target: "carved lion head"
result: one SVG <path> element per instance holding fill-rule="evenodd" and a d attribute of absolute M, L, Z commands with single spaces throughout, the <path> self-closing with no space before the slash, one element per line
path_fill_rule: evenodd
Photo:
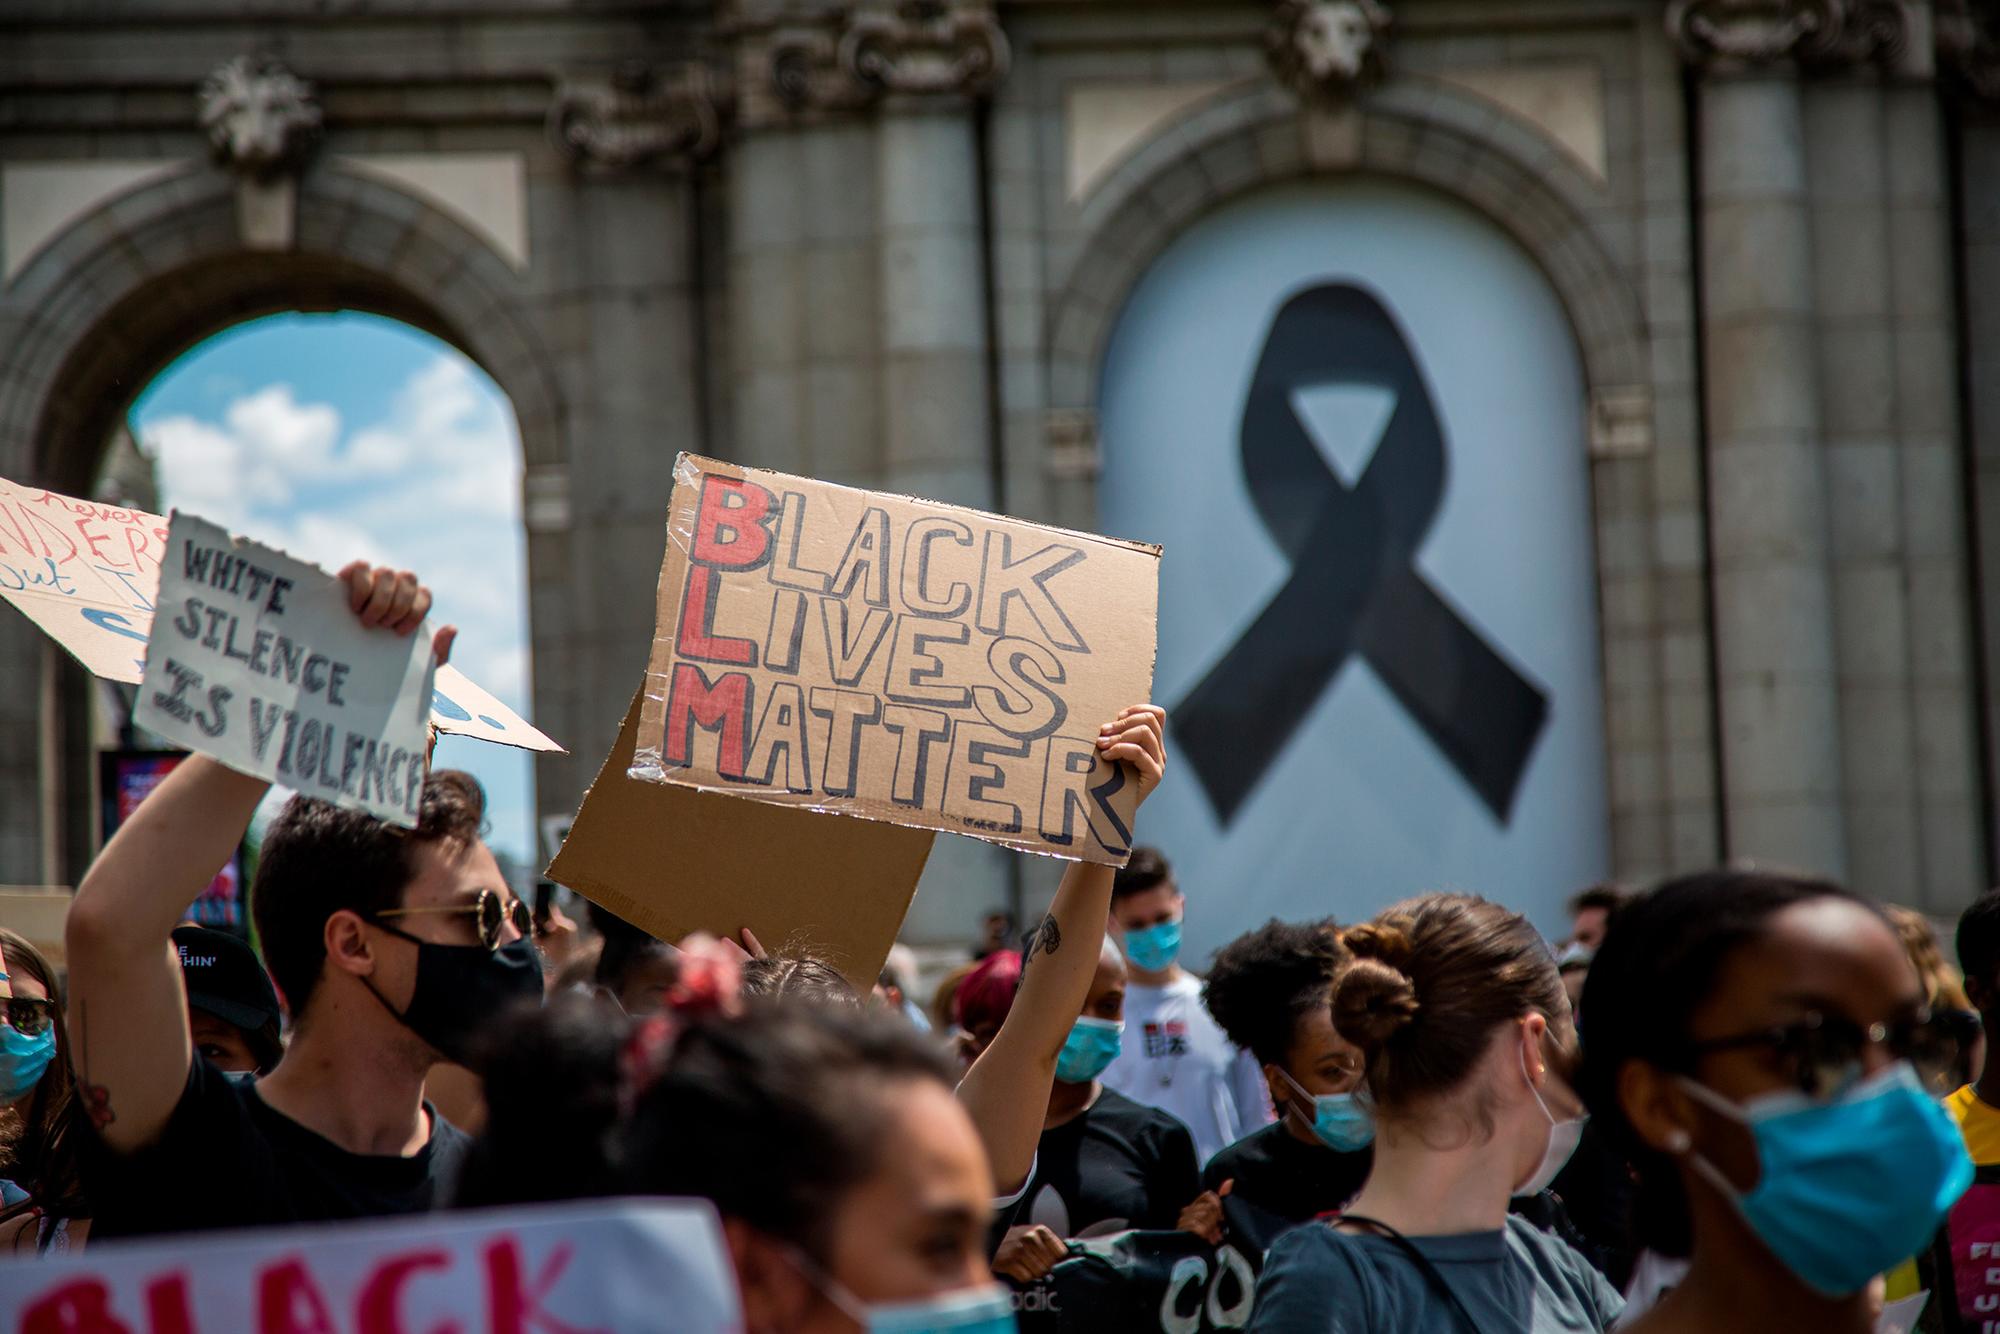
<path fill-rule="evenodd" d="M 202 84 L 198 94 L 199 119 L 220 159 L 251 172 L 268 172 L 292 160 L 321 126 L 321 112 L 311 86 L 271 58 L 238 57 L 217 68 Z"/>

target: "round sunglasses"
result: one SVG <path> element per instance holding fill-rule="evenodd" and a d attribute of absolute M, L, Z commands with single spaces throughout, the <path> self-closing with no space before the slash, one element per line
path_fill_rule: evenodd
<path fill-rule="evenodd" d="M 1787 1077 L 1808 1097 L 1822 1101 L 1838 1096 L 1859 1079 L 1866 1048 L 1880 1045 L 1895 1059 L 1908 1061 L 1926 1087 L 1939 1097 L 1954 1091 L 1961 1071 L 1961 1061 L 1980 1033 L 1980 1018 L 1967 1010 L 1925 1011 L 1890 1022 L 1863 1026 L 1838 1015 L 1810 1012 L 1790 1024 L 1688 1043 L 1685 1054 L 1691 1059 L 1707 1053 L 1763 1047 L 1775 1053 Z"/>
<path fill-rule="evenodd" d="M 15 996 L 0 999 L 0 1016 L 6 1024 L 24 1037 L 38 1037 L 53 1025 L 57 1007 L 52 1000 Z"/>
<path fill-rule="evenodd" d="M 382 910 L 371 915 L 376 920 L 426 915 L 475 917 L 480 943 L 490 951 L 500 947 L 503 928 L 510 922 L 521 937 L 531 937 L 533 932 L 532 912 L 521 899 L 503 895 L 490 889 L 482 889 L 471 903 Z"/>

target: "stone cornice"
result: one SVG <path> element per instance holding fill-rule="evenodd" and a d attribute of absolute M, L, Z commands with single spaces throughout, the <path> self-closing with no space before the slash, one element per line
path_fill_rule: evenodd
<path fill-rule="evenodd" d="M 705 65 L 692 64 L 665 73 L 642 62 L 631 62 L 602 77 L 563 78 L 558 86 L 546 119 L 551 139 L 558 151 L 578 166 L 615 170 L 651 166 L 683 168 L 709 155 L 720 145 L 722 113 Z"/>
<path fill-rule="evenodd" d="M 1764 66 L 1790 61 L 1818 67 L 1890 65 L 1901 59 L 1909 38 L 1909 19 L 1902 0 L 1672 0 L 1666 13 L 1667 30 L 1690 65 L 1717 70 Z"/>
<path fill-rule="evenodd" d="M 991 4 L 980 0 L 876 0 L 849 8 L 779 11 L 748 19 L 738 25 L 741 116 L 747 125 L 856 110 L 892 97 L 978 97 L 990 91 L 1006 73 L 1011 55 Z"/>

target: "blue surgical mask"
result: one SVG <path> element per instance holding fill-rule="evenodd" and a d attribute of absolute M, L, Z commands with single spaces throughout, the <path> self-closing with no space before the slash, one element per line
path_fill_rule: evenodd
<path fill-rule="evenodd" d="M 0 1104 L 8 1104 L 23 1098 L 36 1087 L 57 1053 L 53 1025 L 34 1036 L 25 1036 L 4 1022 L 0 1022 Z"/>
<path fill-rule="evenodd" d="M 1056 1079 L 1074 1084 L 1092 1081 L 1121 1053 L 1123 1022 L 1085 1016 L 1078 1019 L 1067 1036 L 1056 1060 Z"/>
<path fill-rule="evenodd" d="M 1127 958 L 1141 969 L 1150 972 L 1161 972 L 1175 963 L 1181 948 L 1182 922 L 1175 920 L 1140 929 L 1129 930 L 1124 933 L 1124 951 Z"/>
<path fill-rule="evenodd" d="M 1849 1296 L 1930 1243 L 1947 1212 L 1972 1181 L 1975 1172 L 1953 1118 L 1926 1091 L 1910 1064 L 1901 1061 L 1858 1083 L 1834 1101 L 1818 1102 L 1792 1091 L 1763 1096 L 1740 1106 L 1690 1079 L 1680 1081 L 1690 1094 L 1715 1111 L 1745 1126 L 1753 1135 L 1760 1169 L 1756 1186 L 1743 1193 L 1703 1156 L 1690 1152 L 1690 1165 L 1727 1198 L 1766 1247 L 1807 1286 L 1828 1297 Z"/>
<path fill-rule="evenodd" d="M 996 1284 L 951 1293 L 917 1302 L 868 1306 L 852 1312 L 869 1334 L 1015 1334 L 1017 1327 L 1011 1294 L 1004 1286 Z"/>
<path fill-rule="evenodd" d="M 873 1305 L 865 1303 L 802 1253 L 786 1248 L 793 1261 L 813 1285 L 868 1334 L 1015 1334 L 1017 1326 L 1009 1289 L 997 1283 L 953 1291 L 917 1301 Z"/>
<path fill-rule="evenodd" d="M 1288 1110 L 1304 1119 L 1303 1108 L 1309 1104 L 1312 1109 L 1310 1129 L 1323 1145 L 1338 1152 L 1355 1152 L 1371 1144 L 1375 1135 L 1375 1124 L 1371 1105 L 1354 1092 L 1316 1095 L 1308 1093 L 1288 1072 L 1280 1069 L 1279 1073 L 1299 1096 L 1288 1101 Z"/>

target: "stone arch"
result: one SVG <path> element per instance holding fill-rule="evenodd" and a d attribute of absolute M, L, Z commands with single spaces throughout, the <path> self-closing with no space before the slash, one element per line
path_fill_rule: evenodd
<path fill-rule="evenodd" d="M 0 290 L 0 476 L 77 493 L 89 488 L 115 427 L 136 395 L 177 355 L 214 332 L 249 319 L 289 310 L 363 309 L 425 329 L 464 352 L 494 379 L 513 405 L 526 470 L 559 475 L 569 462 L 558 371 L 528 317 L 532 295 L 525 280 L 481 237 L 431 204 L 378 179 L 327 162 L 307 170 L 297 183 L 292 246 L 283 250 L 250 248 L 239 233 L 237 178 L 213 166 L 192 165 L 129 190 L 70 222 Z M 91 748 L 88 680 L 80 670 L 23 622 L 0 632 L 0 666 L 43 689 L 22 688 L 0 710 L 0 750 L 13 758 L 0 774 L 0 790 L 33 810 L 42 792 L 59 794 L 37 837 L 17 831 L 0 836 L 0 853 L 8 866 L 35 866 L 52 882 L 75 881 L 94 846 L 92 773 L 80 760 Z"/>
<path fill-rule="evenodd" d="M 1134 284 L 1176 235 L 1218 204 L 1259 188 L 1330 172 L 1369 172 L 1426 185 L 1473 206 L 1518 241 L 1548 277 L 1571 321 L 1593 399 L 1643 385 L 1648 381 L 1647 334 L 1637 298 L 1591 218 L 1609 203 L 1601 187 L 1554 140 L 1495 104 L 1436 80 L 1411 76 L 1396 79 L 1347 108 L 1303 108 L 1295 96 L 1263 78 L 1225 88 L 1122 160 L 1083 201 L 1079 226 L 1085 239 L 1066 275 L 1057 278 L 1048 324 L 1052 407 L 1060 410 L 1090 407 L 1108 338 Z"/>
<path fill-rule="evenodd" d="M 326 164 L 305 173 L 297 188 L 295 244 L 286 250 L 247 249 L 238 236 L 235 178 L 215 168 L 189 168 L 120 196 L 76 220 L 37 254 L 0 296 L 14 333 L 0 359 L 0 473 L 62 489 L 87 486 L 112 426 L 138 391 L 175 356 L 211 333 L 248 319 L 287 310 L 361 309 L 410 323 L 460 348 L 491 376 L 512 401 L 527 468 L 562 465 L 562 400 L 552 364 L 518 307 L 528 297 L 522 280 L 486 242 L 442 211 L 382 181 Z"/>

